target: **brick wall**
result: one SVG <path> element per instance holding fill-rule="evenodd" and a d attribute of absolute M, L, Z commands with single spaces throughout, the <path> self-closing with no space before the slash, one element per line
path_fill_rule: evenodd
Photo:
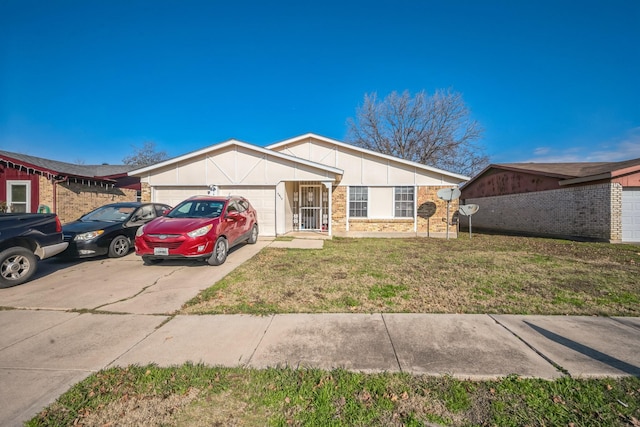
<path fill-rule="evenodd" d="M 378 219 L 373 219 L 355 218 L 349 220 L 349 232 L 352 233 L 366 232 L 381 233 L 414 233 L 414 219 L 386 219 L 382 220 Z"/>
<path fill-rule="evenodd" d="M 149 183 L 143 182 L 141 184 L 141 202 L 151 202 L 151 187 Z"/>
<path fill-rule="evenodd" d="M 123 189 L 97 185 L 92 185 L 73 183 L 58 183 L 56 186 L 57 208 L 57 213 L 60 219 L 63 224 L 75 220 L 83 214 L 88 212 L 100 206 L 111 203 L 130 201 L 136 201 L 137 190 L 129 189 Z"/>
<path fill-rule="evenodd" d="M 428 215 L 418 215 L 417 222 L 417 232 L 414 228 L 414 219 L 397 219 L 393 218 L 385 219 L 350 218 L 348 233 L 346 213 L 348 207 L 346 186 L 339 186 L 333 188 L 332 203 L 333 210 L 332 217 L 332 233 L 339 236 L 373 236 L 377 233 L 383 233 L 389 235 L 421 235 L 435 237 L 445 237 L 447 232 L 447 204 L 436 196 L 437 191 L 443 188 L 452 188 L 449 186 L 433 186 L 417 187 L 417 206 L 428 205 Z M 449 219 L 451 223 L 454 212 L 458 209 L 458 200 L 451 201 Z M 449 237 L 457 237 L 457 224 L 449 224 Z"/>
<path fill-rule="evenodd" d="M 436 193 L 443 188 L 451 188 L 451 186 L 429 186 L 418 188 L 418 201 L 419 212 L 421 206 L 427 205 L 428 214 L 435 210 L 432 215 L 418 215 L 418 232 L 430 235 L 446 235 L 447 229 L 447 205 L 446 201 L 439 199 Z M 455 236 L 457 229 L 457 225 L 453 223 L 453 214 L 458 210 L 459 200 L 452 200 L 449 206 L 449 232 L 450 236 Z"/>
<path fill-rule="evenodd" d="M 346 231 L 347 193 L 347 187 L 343 186 L 335 186 L 332 190 L 332 233 L 342 233 Z"/>
<path fill-rule="evenodd" d="M 619 183 L 611 183 L 611 201 L 610 210 L 611 214 L 610 219 L 610 235 L 609 240 L 612 242 L 622 242 L 622 204 L 623 186 Z"/>
<path fill-rule="evenodd" d="M 39 192 L 38 197 L 39 201 L 39 205 L 44 205 L 48 207 L 51 211 L 53 210 L 54 200 L 53 184 L 52 181 L 43 176 L 39 175 L 38 178 L 38 190 Z M 34 209 L 38 209 L 37 205 Z"/>
<path fill-rule="evenodd" d="M 594 185 L 564 188 L 557 190 L 535 192 L 471 199 L 466 199 L 465 204 L 479 204 L 479 211 L 471 217 L 473 230 L 479 229 L 522 233 L 546 236 L 584 238 L 608 241 L 620 241 L 622 236 L 621 221 L 621 213 L 622 187 L 614 182 Z M 461 225 L 468 228 L 468 217 L 460 216 Z"/>

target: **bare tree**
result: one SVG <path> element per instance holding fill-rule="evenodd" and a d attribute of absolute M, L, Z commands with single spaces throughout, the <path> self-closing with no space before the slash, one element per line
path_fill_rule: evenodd
<path fill-rule="evenodd" d="M 464 102 L 461 94 L 450 90 L 437 90 L 431 97 L 423 90 L 412 97 L 407 90 L 400 94 L 394 91 L 380 102 L 376 93 L 365 94 L 364 103 L 356 109 L 356 119 L 348 119 L 347 141 L 357 146 L 419 163 L 470 176 L 478 172 L 488 164 L 488 157 L 483 153 L 483 149 L 478 143 L 483 131 L 479 123 L 471 118 L 470 111 Z"/>
<path fill-rule="evenodd" d="M 156 148 L 155 143 L 151 141 L 146 141 L 142 147 L 133 146 L 135 152 L 131 155 L 126 157 L 122 160 L 124 164 L 136 166 L 147 166 L 167 159 L 168 157 L 165 151 L 156 152 Z"/>

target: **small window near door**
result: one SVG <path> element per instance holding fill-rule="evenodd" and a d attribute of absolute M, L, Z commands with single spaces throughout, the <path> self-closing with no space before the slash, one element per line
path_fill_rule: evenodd
<path fill-rule="evenodd" d="M 30 212 L 30 205 L 31 183 L 30 181 L 13 181 L 9 180 L 7 183 L 7 201 L 8 211 L 12 213 L 26 213 Z"/>
<path fill-rule="evenodd" d="M 349 187 L 349 217 L 357 217 L 366 218 L 368 214 L 367 206 L 368 202 L 368 187 Z"/>

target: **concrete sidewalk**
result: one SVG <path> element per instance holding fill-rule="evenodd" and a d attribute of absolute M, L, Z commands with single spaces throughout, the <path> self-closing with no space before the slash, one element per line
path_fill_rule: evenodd
<path fill-rule="evenodd" d="M 550 316 L 416 314 L 287 314 L 260 317 L 247 315 L 177 316 L 114 361 L 109 366 L 155 363 L 161 366 L 177 365 L 190 362 L 212 365 L 263 368 L 277 366 L 339 368 L 367 372 L 406 372 L 415 374 L 448 375 L 468 379 L 490 379 L 515 374 L 520 376 L 553 379 L 561 376 L 592 377 L 633 375 L 640 376 L 640 319 Z"/>
<path fill-rule="evenodd" d="M 512 374 L 550 379 L 568 375 L 579 377 L 640 376 L 640 318 L 613 318 L 599 317 L 430 314 L 283 314 L 267 316 L 234 315 L 172 316 L 183 303 L 222 277 L 266 246 L 302 249 L 320 249 L 323 241 L 295 239 L 289 242 L 262 240 L 234 251 L 223 266 L 214 268 L 205 265 L 176 263 L 140 268 L 140 260 L 133 257 L 67 266 L 49 265 L 33 283 L 2 291 L 3 306 L 18 308 L 0 312 L 0 426 L 16 426 L 31 418 L 75 384 L 95 372 L 108 367 L 155 363 L 160 366 L 172 366 L 190 362 L 218 366 L 261 368 L 276 366 L 338 368 L 367 372 L 401 372 L 475 379 L 499 378 Z M 86 292 L 87 283 L 94 285 Z"/>
<path fill-rule="evenodd" d="M 481 379 L 498 378 L 512 374 L 551 379 L 566 375 L 585 377 L 640 375 L 640 318 L 620 318 L 541 316 L 419 314 L 299 314 L 265 316 L 229 315 L 182 316 L 84 314 L 54 311 L 0 311 L 0 327 L 7 332 L 0 337 L 0 425 L 19 425 L 52 402 L 71 386 L 92 373 L 107 367 L 154 363 L 160 366 L 171 366 L 191 362 L 217 366 L 263 368 L 276 366 L 338 368 L 367 372 L 405 372 L 414 374 L 451 375 L 460 378 Z M 9 326 L 23 321 L 27 315 L 38 327 L 15 330 Z"/>

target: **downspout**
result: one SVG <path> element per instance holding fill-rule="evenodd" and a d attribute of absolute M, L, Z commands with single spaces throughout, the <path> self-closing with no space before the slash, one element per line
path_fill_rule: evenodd
<path fill-rule="evenodd" d="M 57 208 L 57 184 L 62 182 L 66 182 L 68 179 L 68 177 L 64 177 L 64 178 L 56 180 L 56 178 L 52 179 L 53 191 L 53 201 L 52 212 L 56 213 L 56 215 L 58 211 Z"/>

